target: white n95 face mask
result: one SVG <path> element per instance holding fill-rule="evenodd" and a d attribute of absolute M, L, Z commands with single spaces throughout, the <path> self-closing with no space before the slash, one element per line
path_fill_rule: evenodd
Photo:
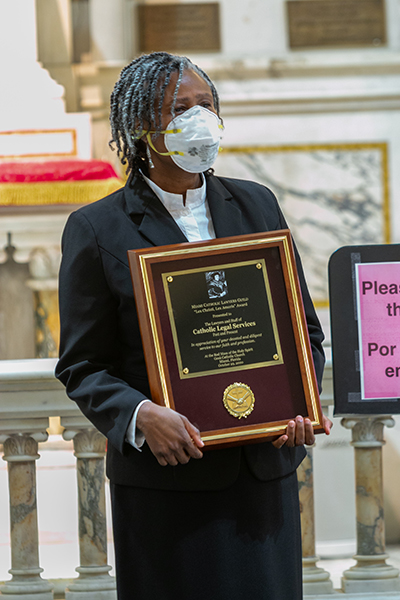
<path fill-rule="evenodd" d="M 162 155 L 171 156 L 172 160 L 182 169 L 191 173 L 199 173 L 207 170 L 213 165 L 218 155 L 223 126 L 219 117 L 214 113 L 203 107 L 196 105 L 174 118 L 169 124 L 165 130 L 160 132 L 164 135 L 164 142 L 168 152 L 162 154 L 156 150 L 151 139 L 151 132 L 147 132 L 147 139 L 150 146 L 155 152 Z"/>

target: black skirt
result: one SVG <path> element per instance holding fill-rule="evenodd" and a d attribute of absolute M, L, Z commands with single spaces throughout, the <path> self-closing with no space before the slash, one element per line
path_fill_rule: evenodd
<path fill-rule="evenodd" d="M 111 484 L 118 600 L 275 600 L 302 600 L 302 586 L 301 537 L 297 477 L 295 473 L 283 478 L 267 482 L 258 481 L 249 471 L 243 457 L 239 478 L 233 485 L 221 491 L 164 491 Z"/>

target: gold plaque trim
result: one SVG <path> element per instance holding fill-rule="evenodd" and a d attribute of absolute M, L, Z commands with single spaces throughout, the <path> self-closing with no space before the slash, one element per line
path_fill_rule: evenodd
<path fill-rule="evenodd" d="M 234 439 L 243 437 L 251 435 L 251 436 L 260 435 L 275 434 L 283 435 L 284 433 L 282 430 L 282 424 L 277 425 L 271 425 L 263 427 L 257 426 L 243 430 L 225 433 L 211 434 L 210 435 L 204 434 L 201 436 L 203 442 L 210 442 L 227 439 Z M 321 424 L 317 421 L 312 419 L 311 424 L 314 428 L 315 427 Z"/>
<path fill-rule="evenodd" d="M 223 396 L 223 402 L 225 407 L 229 414 L 239 419 L 248 417 L 254 409 L 255 399 L 254 395 L 251 389 L 248 385 L 241 383 L 233 383 L 225 389 Z"/>
<path fill-rule="evenodd" d="M 150 290 L 149 276 L 146 267 L 146 263 L 145 256 L 140 256 L 139 259 L 140 266 L 144 287 L 145 295 L 149 313 L 149 318 L 151 330 L 154 342 L 154 348 L 156 357 L 157 365 L 159 372 L 163 396 L 164 396 L 165 407 L 171 408 L 171 402 L 169 397 L 168 390 L 162 358 L 161 348 L 156 323 L 154 307 Z"/>
<path fill-rule="evenodd" d="M 285 254 L 287 260 L 287 264 L 290 286 L 292 293 L 296 321 L 298 325 L 298 329 L 302 351 L 305 356 L 306 352 L 308 339 L 308 332 L 303 325 L 303 322 L 301 317 L 302 313 L 298 295 L 295 293 L 296 289 L 296 280 L 292 264 L 290 260 L 290 249 L 288 241 L 286 237 L 283 242 L 283 246 Z M 310 361 L 304 361 L 306 378 L 311 390 L 314 390 L 312 385 L 313 379 Z M 310 398 L 312 405 L 314 414 L 317 414 L 317 398 L 314 391 L 310 394 Z"/>

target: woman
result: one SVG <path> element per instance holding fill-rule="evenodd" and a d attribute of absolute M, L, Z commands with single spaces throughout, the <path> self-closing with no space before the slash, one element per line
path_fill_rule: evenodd
<path fill-rule="evenodd" d="M 303 443 L 312 444 L 315 438 L 310 421 L 299 416 L 289 423 L 286 433 L 274 442 L 203 452 L 199 431 L 183 415 L 149 401 L 150 395 L 126 253 L 128 249 L 192 241 L 278 229 L 287 227 L 274 195 L 268 189 L 251 182 L 217 177 L 209 170 L 217 156 L 221 126 L 218 93 L 207 75 L 187 59 L 163 53 L 155 53 L 137 58 L 122 71 L 111 97 L 112 140 L 130 176 L 125 187 L 108 197 L 73 213 L 65 227 L 60 282 L 61 342 L 57 375 L 67 388 L 67 393 L 101 432 L 108 437 L 107 470 L 111 485 L 118 596 L 120 600 L 180 600 L 240 598 L 287 600 L 301 599 L 301 549 L 296 469 L 305 454 Z M 299 260 L 297 259 L 310 339 L 319 384 L 323 368 L 322 332 L 307 290 Z M 330 422 L 326 419 L 325 430 L 329 434 Z"/>

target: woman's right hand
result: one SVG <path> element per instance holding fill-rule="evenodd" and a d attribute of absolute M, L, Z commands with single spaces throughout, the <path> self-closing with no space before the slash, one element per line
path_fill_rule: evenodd
<path fill-rule="evenodd" d="M 144 435 L 147 443 L 160 465 L 164 466 L 169 465 L 176 466 L 178 463 L 185 464 L 192 458 L 201 459 L 203 455 L 200 449 L 205 445 L 201 439 L 199 430 L 189 422 L 186 417 L 169 408 L 160 406 L 152 402 L 145 402 L 140 408 L 138 412 L 136 426 Z"/>

